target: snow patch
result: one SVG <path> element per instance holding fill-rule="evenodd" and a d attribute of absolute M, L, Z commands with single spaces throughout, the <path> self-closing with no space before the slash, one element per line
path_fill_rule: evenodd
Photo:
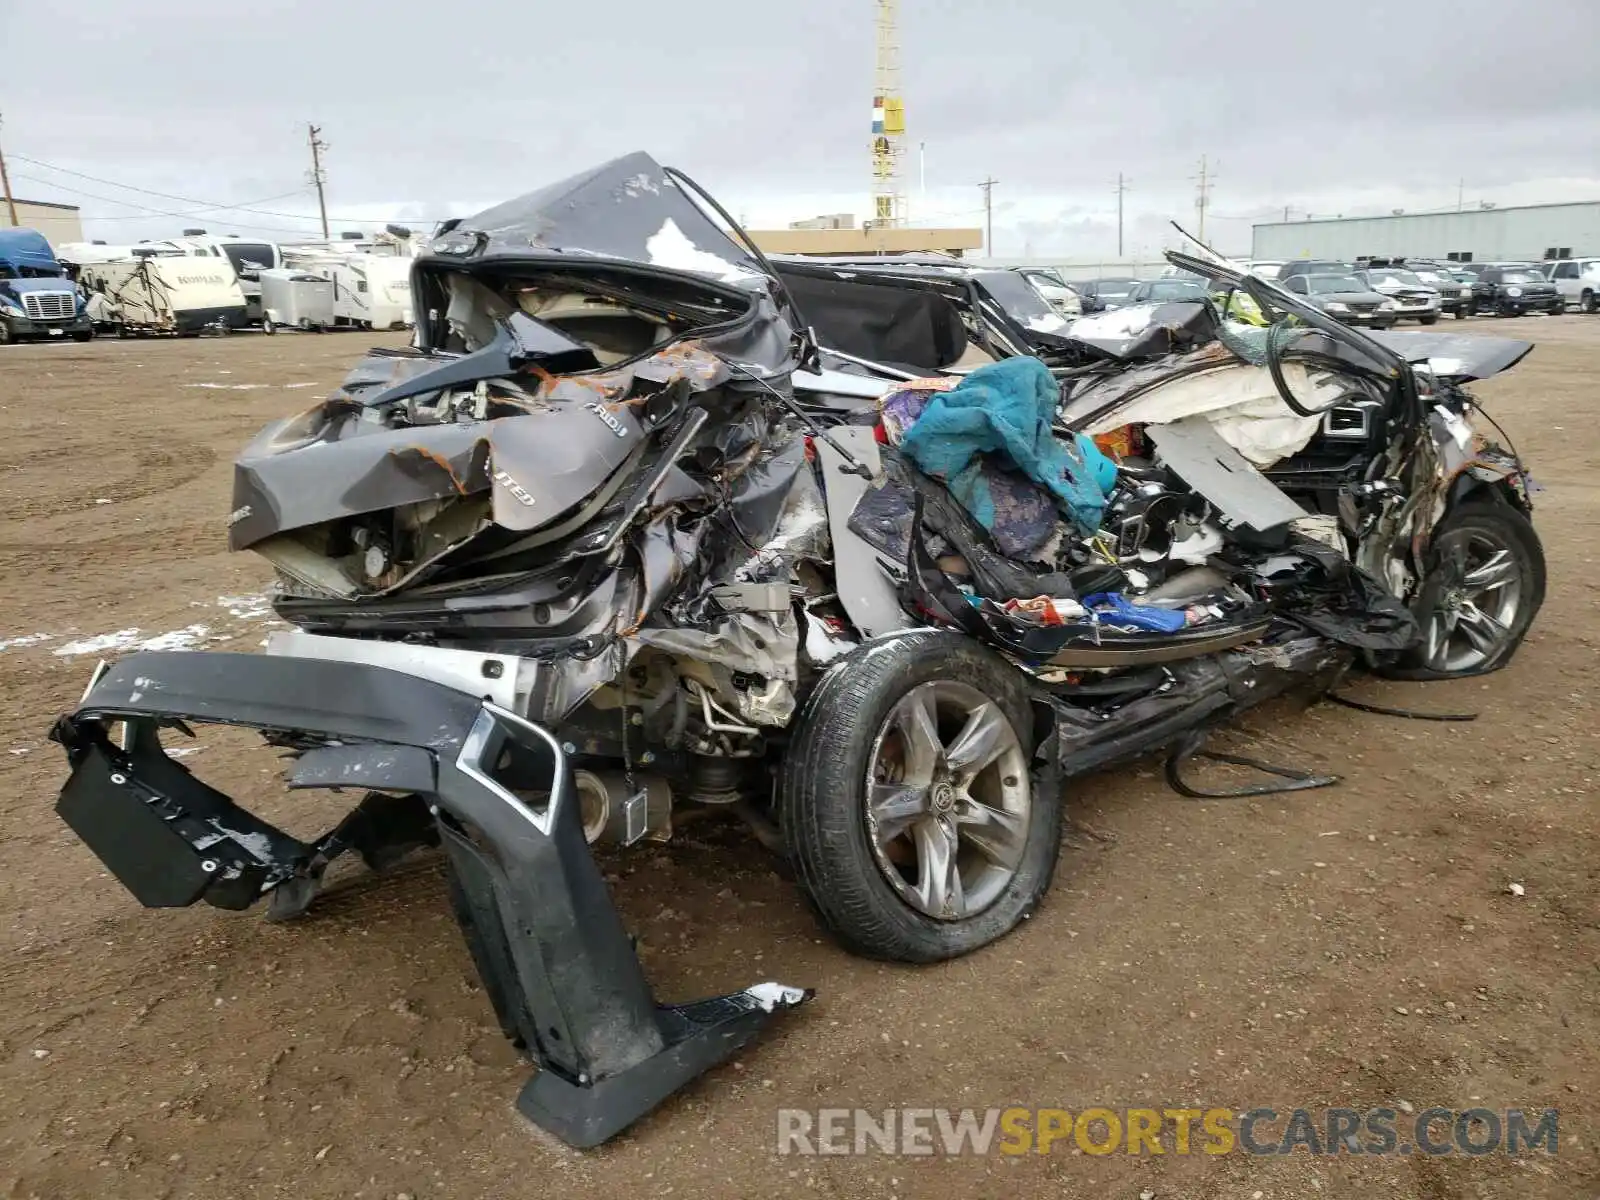
<path fill-rule="evenodd" d="M 650 256 L 651 265 L 673 270 L 679 270 L 708 275 L 726 281 L 753 278 L 755 273 L 696 247 L 670 217 L 665 219 L 660 230 L 646 240 L 646 250 Z"/>
<path fill-rule="evenodd" d="M 642 172 L 631 177 L 625 181 L 623 187 L 626 194 L 630 197 L 637 197 L 646 192 L 653 194 L 660 194 L 660 188 L 648 173 Z"/>
<path fill-rule="evenodd" d="M 58 657 L 72 657 L 87 654 L 97 654 L 112 650 L 124 649 L 134 644 L 140 633 L 140 629 L 135 627 L 63 644 L 52 652 Z"/>
<path fill-rule="evenodd" d="M 264 593 L 255 595 L 221 596 L 216 597 L 216 605 L 229 610 L 229 615 L 241 619 L 255 620 L 270 616 L 270 597 Z"/>
<path fill-rule="evenodd" d="M 208 382 L 184 384 L 183 387 L 188 388 L 222 390 L 253 390 L 269 388 L 269 384 L 246 383 L 236 384 Z"/>
<path fill-rule="evenodd" d="M 73 657 L 89 654 L 98 654 L 113 650 L 132 649 L 140 651 L 178 650 L 193 648 L 206 640 L 210 632 L 209 625 L 195 624 L 184 628 L 155 635 L 141 640 L 139 627 L 135 627 L 90 637 L 66 643 L 52 651 L 56 657 Z"/>
<path fill-rule="evenodd" d="M 181 650 L 190 649 L 204 641 L 210 631 L 208 626 L 203 624 L 194 624 L 182 629 L 164 633 L 138 643 L 136 648 L 141 651 Z"/>
<path fill-rule="evenodd" d="M 0 640 L 0 651 L 18 647 L 24 647 L 31 646 L 54 639 L 55 635 L 47 633 L 34 633 Z"/>

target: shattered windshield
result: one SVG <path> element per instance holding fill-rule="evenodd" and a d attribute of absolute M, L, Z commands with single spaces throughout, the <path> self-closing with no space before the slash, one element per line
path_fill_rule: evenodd
<path fill-rule="evenodd" d="M 1312 294 L 1323 294 L 1361 292 L 1369 290 L 1356 276 L 1346 275 L 1314 275 L 1309 277 L 1309 289 Z"/>
<path fill-rule="evenodd" d="M 1029 330 L 1040 333 L 1059 333 L 1065 329 L 1066 323 L 1027 279 L 1012 271 L 983 272 L 978 278 L 982 285 L 1000 304 L 1010 317 Z"/>

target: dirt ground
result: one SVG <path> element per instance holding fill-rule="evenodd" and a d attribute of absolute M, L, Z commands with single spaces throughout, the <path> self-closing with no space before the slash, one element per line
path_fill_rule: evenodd
<path fill-rule="evenodd" d="M 510 1105 L 528 1070 L 500 1035 L 446 904 L 439 860 L 425 858 L 387 877 L 356 876 L 290 927 L 206 908 L 144 912 L 51 812 L 65 764 L 45 730 L 77 698 L 97 657 L 134 644 L 256 647 L 267 624 L 264 564 L 225 552 L 231 456 L 265 421 L 304 406 L 337 380 L 365 343 L 361 334 L 51 345 L 0 349 L 0 1171 L 3 1198 L 292 1196 L 436 1199 L 533 1195 L 930 1197 L 1047 1195 L 1126 1198 L 1569 1197 L 1600 1195 L 1600 957 L 1599 676 L 1600 445 L 1595 434 L 1600 318 L 1570 317 L 1447 326 L 1532 338 L 1538 349 L 1515 371 L 1478 389 L 1533 465 L 1552 586 L 1541 618 L 1513 667 L 1488 678 L 1445 685 L 1359 685 L 1369 700 L 1482 714 L 1473 724 L 1415 723 L 1338 708 L 1280 705 L 1248 717 L 1234 745 L 1345 775 L 1341 788 L 1249 801 L 1186 802 L 1164 789 L 1156 762 L 1108 772 L 1071 788 L 1073 826 L 1047 903 L 1019 932 L 968 960 L 915 970 L 852 959 L 821 936 L 794 889 L 741 841 L 716 830 L 605 861 L 658 995 L 688 999 L 771 979 L 817 988 L 817 999 L 609 1146 L 580 1155 L 531 1132 Z M 779 1107 L 1183 1106 L 1560 1108 L 1558 1157 L 1090 1157 L 1061 1142 L 1048 1157 L 779 1157 L 775 1120 Z M 272 759 L 246 739 L 202 731 L 190 766 L 299 833 L 332 821 L 325 796 L 282 797 Z"/>

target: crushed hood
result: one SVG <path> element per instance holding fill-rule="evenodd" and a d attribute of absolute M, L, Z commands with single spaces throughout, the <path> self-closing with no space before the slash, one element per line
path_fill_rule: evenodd
<path fill-rule="evenodd" d="M 759 261 L 721 230 L 660 164 L 644 152 L 634 152 L 466 218 L 434 240 L 429 249 L 432 254 L 524 257 L 550 255 L 612 259 L 710 278 L 726 284 L 764 290 L 768 276 Z"/>
<path fill-rule="evenodd" d="M 1375 339 L 1402 355 L 1413 365 L 1422 367 L 1437 377 L 1466 381 L 1486 379 L 1516 366 L 1534 347 L 1531 342 L 1492 336 L 1414 331 L 1373 333 Z"/>

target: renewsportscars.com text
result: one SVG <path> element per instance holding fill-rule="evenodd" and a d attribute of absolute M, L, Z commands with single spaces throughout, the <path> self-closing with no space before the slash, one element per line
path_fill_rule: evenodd
<path fill-rule="evenodd" d="M 784 1155 L 1017 1155 L 1080 1152 L 1091 1155 L 1288 1155 L 1300 1152 L 1315 1156 L 1558 1154 L 1559 1110 L 1429 1108 L 1412 1114 L 1391 1108 L 1254 1108 L 1246 1110 L 1189 1107 L 1068 1109 L 1016 1107 L 986 1109 L 907 1108 L 880 1110 L 835 1108 L 778 1110 L 777 1150 Z"/>

